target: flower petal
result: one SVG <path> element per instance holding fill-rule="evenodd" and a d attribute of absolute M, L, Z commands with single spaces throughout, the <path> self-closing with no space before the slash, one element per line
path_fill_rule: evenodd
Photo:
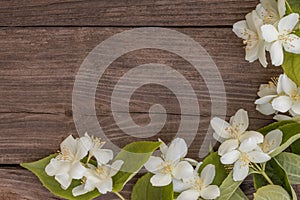
<path fill-rule="evenodd" d="M 278 66 L 282 65 L 284 59 L 284 55 L 282 46 L 281 42 L 277 41 L 273 43 L 272 43 L 270 48 L 270 52 L 272 63 L 274 66 Z"/>
<path fill-rule="evenodd" d="M 237 22 L 234 24 L 233 25 L 233 31 L 238 37 L 246 40 L 247 38 L 248 40 L 248 36 L 247 31 L 248 27 L 246 21 L 247 20 L 244 20 Z"/>
<path fill-rule="evenodd" d="M 88 192 L 90 192 L 84 189 L 84 185 L 80 185 L 72 189 L 72 195 L 76 197 L 77 196 L 83 195 L 84 194 Z"/>
<path fill-rule="evenodd" d="M 290 98 L 291 97 L 285 96 L 281 96 L 276 98 L 272 101 L 272 105 L 274 109 L 279 111 L 283 113 L 287 112 L 292 106 L 292 102 Z"/>
<path fill-rule="evenodd" d="M 82 162 L 77 161 L 79 162 L 76 162 L 73 164 L 71 169 L 69 173 L 70 177 L 70 178 L 75 179 L 81 179 L 86 171 L 86 168 L 80 163 Z"/>
<path fill-rule="evenodd" d="M 174 178 L 179 179 L 183 179 L 193 176 L 193 174 L 194 170 L 192 166 L 189 162 L 186 161 L 182 161 L 178 163 L 175 167 L 173 171 L 173 174 Z"/>
<path fill-rule="evenodd" d="M 291 120 L 292 120 L 292 117 L 285 115 L 278 114 L 274 116 L 273 119 L 278 121 Z"/>
<path fill-rule="evenodd" d="M 182 192 L 177 198 L 176 200 L 198 200 L 199 196 L 199 193 L 195 190 L 189 190 Z"/>
<path fill-rule="evenodd" d="M 252 151 L 247 154 L 250 161 L 254 163 L 262 163 L 266 162 L 272 158 L 267 154 L 260 151 Z"/>
<path fill-rule="evenodd" d="M 104 181 L 100 182 L 95 185 L 98 190 L 101 194 L 106 194 L 107 192 L 111 192 L 113 187 L 113 182 L 111 178 L 109 178 Z"/>
<path fill-rule="evenodd" d="M 286 36 L 286 38 L 283 43 L 283 45 L 286 51 L 292 53 L 296 54 L 300 54 L 300 39 L 297 35 L 293 34 L 289 34 L 291 35 Z"/>
<path fill-rule="evenodd" d="M 239 150 L 242 152 L 247 152 L 251 151 L 257 147 L 257 145 L 256 138 L 251 138 L 251 137 L 243 141 L 240 145 Z"/>
<path fill-rule="evenodd" d="M 280 34 L 284 34 L 285 35 L 291 33 L 298 22 L 299 20 L 299 14 L 295 13 L 291 13 L 293 14 L 290 14 L 284 17 L 279 21 L 278 25 L 278 29 Z"/>
<path fill-rule="evenodd" d="M 266 103 L 268 104 L 264 104 L 258 105 L 256 106 L 256 110 L 265 115 L 270 115 L 275 113 L 275 110 L 273 108 L 271 103 Z"/>
<path fill-rule="evenodd" d="M 266 68 L 268 64 L 266 57 L 266 46 L 264 42 L 263 40 L 263 42 L 259 42 L 258 51 L 258 55 L 259 61 L 262 65 L 262 66 Z"/>
<path fill-rule="evenodd" d="M 221 162 L 224 164 L 232 164 L 238 160 L 240 155 L 240 152 L 238 150 L 234 150 L 225 154 L 221 157 Z"/>
<path fill-rule="evenodd" d="M 179 193 L 184 191 L 190 188 L 191 187 L 190 184 L 189 184 L 177 179 L 173 179 L 172 184 L 173 182 L 173 188 L 174 192 L 178 192 Z"/>
<path fill-rule="evenodd" d="M 271 102 L 271 100 L 277 96 L 278 95 L 269 95 L 265 96 L 256 100 L 255 103 L 256 104 L 265 104 Z"/>
<path fill-rule="evenodd" d="M 55 180 L 60 183 L 62 188 L 65 190 L 70 186 L 72 179 L 68 174 L 60 174 L 62 175 L 57 175 L 55 176 Z"/>
<path fill-rule="evenodd" d="M 233 180 L 236 181 L 241 181 L 245 179 L 248 175 L 249 169 L 248 163 L 243 162 L 239 160 L 234 164 L 233 173 Z"/>
<path fill-rule="evenodd" d="M 116 173 L 117 175 L 117 173 L 121 168 L 124 163 L 124 161 L 122 160 L 117 160 L 115 161 L 114 161 L 110 167 L 111 168 L 110 171 L 110 175 L 111 177 L 115 175 Z"/>
<path fill-rule="evenodd" d="M 286 11 L 286 9 L 285 0 L 278 0 L 277 3 L 278 10 L 279 14 L 279 18 L 281 18 L 285 15 Z"/>
<path fill-rule="evenodd" d="M 171 143 L 167 151 L 167 154 L 165 156 L 165 160 L 168 161 L 176 161 L 180 159 L 185 157 L 187 153 L 187 145 L 184 139 L 180 138 L 175 138 Z"/>
<path fill-rule="evenodd" d="M 238 148 L 239 144 L 239 141 L 236 139 L 230 139 L 225 141 L 220 145 L 220 146 L 218 150 L 218 154 L 221 156 L 225 155 L 224 154 L 229 152 Z"/>
<path fill-rule="evenodd" d="M 274 130 L 270 132 L 265 136 L 265 140 L 267 141 L 270 146 L 269 148 L 269 152 L 273 151 L 276 148 L 281 145 L 283 135 L 282 131 L 278 129 L 277 129 L 275 130 Z"/>
<path fill-rule="evenodd" d="M 163 155 L 167 154 L 168 146 L 160 139 L 157 140 L 160 142 L 161 142 L 160 148 L 160 152 L 161 151 Z"/>
<path fill-rule="evenodd" d="M 239 131 L 237 131 L 241 134 L 246 131 L 249 125 L 249 121 L 247 111 L 246 111 L 243 109 L 239 109 L 234 116 L 234 117 L 231 118 L 230 123 L 233 127 L 238 128 Z"/>
<path fill-rule="evenodd" d="M 264 140 L 264 136 L 260 133 L 256 131 L 247 131 L 240 137 L 240 141 L 242 142 L 250 138 L 254 139 L 256 143 L 257 144 L 262 143 Z"/>
<path fill-rule="evenodd" d="M 259 92 L 257 93 L 259 97 L 264 97 L 270 95 L 277 95 L 276 87 L 275 84 L 269 85 L 271 84 L 261 84 L 259 88 Z"/>
<path fill-rule="evenodd" d="M 211 184 L 213 181 L 215 177 L 215 166 L 211 164 L 207 164 L 209 165 L 205 166 L 201 172 L 201 173 L 200 177 L 204 179 L 204 183 L 203 181 L 204 187 L 205 187 Z"/>
<path fill-rule="evenodd" d="M 172 181 L 172 179 L 171 174 L 163 174 L 159 173 L 154 175 L 153 175 L 150 180 L 150 181 L 153 186 L 162 187 L 160 186 L 165 186 L 169 185 Z"/>
<path fill-rule="evenodd" d="M 159 170 L 162 169 L 162 164 L 165 162 L 161 159 L 163 158 L 152 156 L 151 155 L 149 159 L 144 166 L 149 172 L 155 173 Z"/>
<path fill-rule="evenodd" d="M 71 167 L 71 163 L 66 161 L 60 160 L 53 158 L 49 161 L 51 162 L 46 166 L 45 171 L 48 174 L 46 175 L 52 176 L 60 174 L 64 174 L 68 173 Z"/>
<path fill-rule="evenodd" d="M 111 160 L 113 159 L 113 151 L 109 149 L 98 149 L 93 152 L 94 156 L 96 159 L 98 164 L 106 164 Z"/>
<path fill-rule="evenodd" d="M 227 122 L 222 119 L 218 118 L 219 117 L 214 117 L 210 122 L 211 125 L 217 135 L 221 137 L 226 139 L 231 138 L 231 136 L 227 130 L 225 130 L 232 126 Z"/>
<path fill-rule="evenodd" d="M 294 113 L 298 115 L 300 115 L 300 102 L 295 102 L 292 106 L 292 108 L 291 108 Z"/>
<path fill-rule="evenodd" d="M 270 43 L 275 41 L 278 40 L 278 36 L 279 34 L 275 27 L 273 25 L 267 24 L 269 25 L 263 25 L 261 28 L 262 33 L 262 37 L 263 37 L 265 41 Z"/>
<path fill-rule="evenodd" d="M 205 199 L 215 199 L 220 196 L 220 190 L 218 186 L 214 185 L 210 185 L 206 187 L 201 191 L 201 192 L 200 196 Z"/>
<path fill-rule="evenodd" d="M 61 153 L 62 152 L 63 154 L 66 149 L 70 151 L 71 151 L 71 152 L 74 156 L 77 150 L 77 140 L 72 137 L 74 136 L 70 135 L 60 144 Z"/>
<path fill-rule="evenodd" d="M 297 90 L 297 86 L 296 83 L 294 83 L 285 73 L 282 77 L 282 78 L 281 82 L 282 81 L 281 85 L 282 83 L 282 88 L 285 93 L 291 96 L 292 94 L 293 96 L 293 92 Z"/>

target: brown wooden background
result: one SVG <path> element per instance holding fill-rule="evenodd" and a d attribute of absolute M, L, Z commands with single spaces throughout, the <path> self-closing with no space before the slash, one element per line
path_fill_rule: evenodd
<path fill-rule="evenodd" d="M 245 61 L 242 43 L 231 31 L 233 23 L 244 18 L 245 14 L 255 8 L 259 0 L 94 0 L 0 0 L 0 7 L 0 154 L 0 199 L 57 199 L 44 188 L 33 174 L 19 167 L 18 163 L 34 161 L 54 152 L 58 149 L 60 142 L 69 134 L 77 135 L 72 116 L 72 89 L 76 73 L 87 54 L 99 43 L 114 34 L 136 27 L 168 27 L 189 35 L 205 48 L 218 66 L 225 84 L 227 96 L 227 116 L 233 115 L 237 109 L 243 107 L 249 111 L 251 128 L 256 129 L 270 122 L 271 118 L 262 115 L 255 111 L 254 101 L 259 84 L 281 73 L 280 68 L 271 67 L 265 69 L 257 62 L 250 64 Z M 110 109 L 110 96 L 117 79 L 129 69 L 140 64 L 153 62 L 167 64 L 175 68 L 187 78 L 197 93 L 201 111 L 201 120 L 198 134 L 189 152 L 189 156 L 197 158 L 203 135 L 207 130 L 210 118 L 210 100 L 207 89 L 200 75 L 182 58 L 166 52 L 146 49 L 129 53 L 116 60 L 105 73 L 98 86 L 97 93 L 97 115 L 101 125 L 111 141 L 122 147 L 133 139 L 120 131 L 114 122 Z M 162 87 L 155 85 L 148 85 L 137 90 L 131 99 L 131 115 L 138 124 L 145 124 L 149 122 L 148 113 L 149 105 L 159 103 L 165 106 L 168 114 L 168 120 L 162 131 L 154 139 L 160 137 L 170 142 L 178 127 L 180 120 L 180 112 L 178 103 L 174 94 Z M 242 187 L 251 199 L 253 189 L 250 180 Z M 136 179 L 128 184 L 123 194 L 129 199 L 131 188 Z M 107 195 L 98 199 L 118 199 L 113 195 Z"/>

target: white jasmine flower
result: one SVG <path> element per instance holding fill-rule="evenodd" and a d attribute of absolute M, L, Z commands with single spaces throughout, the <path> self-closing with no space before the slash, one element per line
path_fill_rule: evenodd
<path fill-rule="evenodd" d="M 229 123 L 221 119 L 216 117 L 211 120 L 211 125 L 215 132 L 214 136 L 215 136 L 216 139 L 220 141 L 219 137 L 223 139 L 220 140 L 223 141 L 218 150 L 218 154 L 222 156 L 226 153 L 238 148 L 239 144 L 250 137 L 255 139 L 256 143 L 262 143 L 263 141 L 263 136 L 261 133 L 254 131 L 247 131 L 248 125 L 249 127 L 249 122 L 248 115 L 246 111 L 242 109 L 241 109 L 237 111 L 235 115 L 231 118 Z"/>
<path fill-rule="evenodd" d="M 225 154 L 221 157 L 221 162 L 224 164 L 232 164 L 234 163 L 233 173 L 233 177 L 234 181 L 240 181 L 246 178 L 249 172 L 249 164 L 252 163 L 264 163 L 271 159 L 271 157 L 267 154 L 263 152 L 258 150 L 257 142 L 253 138 L 249 138 L 241 143 L 240 147 L 236 150 L 231 151 Z"/>
<path fill-rule="evenodd" d="M 259 146 L 264 153 L 268 153 L 268 154 L 275 150 L 278 146 L 279 147 L 282 141 L 283 132 L 277 129 L 270 132 L 265 136 L 264 141 L 263 143 L 259 145 Z"/>
<path fill-rule="evenodd" d="M 67 189 L 70 186 L 72 179 L 81 179 L 86 171 L 86 168 L 81 164 L 80 160 L 86 156 L 89 149 L 88 150 L 80 139 L 74 139 L 71 135 L 65 139 L 61 144 L 60 147 L 61 149 L 61 153 L 55 158 L 51 159 L 50 163 L 46 166 L 45 170 L 48 176 L 55 176 L 55 180 L 58 181 L 63 189 Z"/>
<path fill-rule="evenodd" d="M 277 24 L 281 18 L 285 15 L 286 9 L 285 0 L 260 0 L 261 3 L 257 5 L 256 10 L 257 13 L 260 17 L 263 20 L 264 24 Z"/>
<path fill-rule="evenodd" d="M 243 39 L 246 46 L 245 51 L 246 49 L 246 54 L 245 59 L 250 62 L 254 62 L 255 60 L 259 59 L 260 63 L 266 68 L 267 64 L 265 53 L 265 42 L 263 39 L 261 29 L 262 24 L 263 26 L 263 21 L 259 17 L 256 12 L 257 11 L 252 11 L 252 12 L 246 15 L 246 20 L 240 21 L 234 24 L 233 27 L 233 31 L 238 37 Z"/>
<path fill-rule="evenodd" d="M 111 192 L 113 188 L 113 182 L 112 178 L 120 169 L 124 162 L 122 160 L 118 160 L 114 162 L 113 161 L 112 165 L 105 164 L 101 164 L 96 167 L 93 165 L 89 164 L 89 168 L 84 175 L 83 184 L 73 188 L 72 192 L 73 196 L 78 196 L 89 192 L 94 190 L 96 188 L 102 194 L 106 194 L 107 192 Z"/>
<path fill-rule="evenodd" d="M 300 114 L 300 90 L 294 82 L 284 74 L 280 75 L 278 83 L 277 88 L 278 97 L 274 98 L 272 102 L 272 105 L 274 109 L 280 112 L 284 113 L 288 111 L 290 111 L 291 114 L 295 116 Z"/>
<path fill-rule="evenodd" d="M 277 84 L 278 80 L 276 79 L 274 79 L 267 84 L 261 84 L 259 90 L 259 92 L 257 93 L 260 98 L 255 101 L 256 106 L 256 110 L 257 110 L 263 114 L 268 115 L 274 114 L 275 113 L 275 109 L 273 108 L 272 103 L 271 103 L 274 98 L 277 97 Z"/>
<path fill-rule="evenodd" d="M 150 158 L 144 166 L 149 171 L 154 174 L 150 180 L 151 184 L 154 186 L 165 186 L 171 183 L 173 179 L 178 179 L 178 180 L 192 176 L 193 172 L 193 168 L 191 164 L 186 161 L 181 160 L 186 156 L 187 152 L 187 146 L 184 140 L 180 138 L 175 138 L 171 143 L 169 147 L 166 144 L 162 143 L 160 147 L 160 151 L 162 152 L 162 156 L 160 157 L 151 156 Z"/>
<path fill-rule="evenodd" d="M 84 136 L 84 137 L 81 138 L 84 144 L 89 150 L 89 157 L 90 159 L 93 155 L 94 156 L 99 164 L 105 164 L 109 162 L 109 161 L 113 159 L 113 151 L 109 149 L 102 149 L 102 148 L 105 143 L 106 142 L 102 142 L 101 139 L 93 136 L 91 138 L 86 132 Z"/>
<path fill-rule="evenodd" d="M 283 46 L 287 52 L 295 53 L 296 54 L 300 54 L 300 38 L 296 35 L 292 33 L 293 30 L 297 24 L 299 20 L 299 14 L 295 13 L 293 13 L 283 18 L 279 21 L 278 26 L 278 31 L 274 25 L 264 25 L 261 27 L 262 35 L 266 42 L 270 43 L 270 49 L 269 49 L 271 57 L 272 63 L 273 65 L 278 66 L 282 65 L 284 58 Z"/>
<path fill-rule="evenodd" d="M 199 176 L 198 171 L 198 167 L 196 168 L 192 177 L 187 179 L 184 179 L 184 181 L 189 187 L 190 188 L 183 192 L 178 196 L 177 200 L 196 200 L 200 197 L 204 199 L 216 199 L 219 195 L 220 197 L 220 191 L 219 187 L 215 185 L 211 185 L 215 177 L 215 166 L 211 164 L 205 166 L 202 171 L 200 177 Z"/>

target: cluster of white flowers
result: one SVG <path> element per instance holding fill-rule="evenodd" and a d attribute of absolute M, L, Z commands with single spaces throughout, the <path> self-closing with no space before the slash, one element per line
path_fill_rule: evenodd
<path fill-rule="evenodd" d="M 151 156 L 147 163 L 145 164 L 145 168 L 150 172 L 154 174 L 150 180 L 151 184 L 154 186 L 166 186 L 173 182 L 173 188 L 175 192 L 182 193 L 178 196 L 177 200 L 196 200 L 200 197 L 204 199 L 214 199 L 220 196 L 220 191 L 217 185 L 211 185 L 214 179 L 215 175 L 215 166 L 210 164 L 204 167 L 199 177 L 198 171 L 201 164 L 194 160 L 189 158 L 185 158 L 188 149 L 186 144 L 184 140 L 180 138 L 175 138 L 168 147 L 163 141 L 160 147 L 161 157 Z M 193 165 L 196 165 L 195 170 Z"/>
<path fill-rule="evenodd" d="M 257 104 L 256 109 L 263 114 L 267 115 L 276 114 L 274 118 L 278 120 L 287 120 L 292 118 L 277 113 L 284 113 L 289 112 L 290 115 L 294 117 L 300 116 L 300 89 L 287 75 L 283 74 L 279 76 L 279 78 L 269 82 L 269 84 L 261 84 L 258 94 L 260 98 L 255 101 L 255 104 Z"/>
<path fill-rule="evenodd" d="M 253 166 L 251 164 L 264 163 L 271 159 L 269 155 L 273 150 L 281 144 L 282 140 L 282 132 L 279 130 L 274 130 L 269 133 L 264 137 L 261 133 L 254 131 L 247 131 L 249 123 L 248 115 L 246 111 L 240 108 L 234 116 L 232 116 L 229 123 L 221 119 L 216 117 L 211 120 L 211 125 L 214 130 L 214 136 L 221 144 L 218 150 L 218 153 L 221 157 L 221 162 L 224 164 L 234 164 L 233 171 L 233 179 L 236 181 L 240 181 L 246 178 L 249 172 L 249 166 Z"/>
<path fill-rule="evenodd" d="M 246 44 L 246 55 L 245 59 L 250 62 L 252 62 L 258 59 L 263 66 L 267 67 L 267 62 L 265 52 L 266 50 L 270 52 L 272 63 L 273 65 L 278 66 L 282 65 L 284 58 L 284 50 L 291 53 L 300 54 L 300 38 L 292 32 L 298 23 L 300 14 L 294 13 L 285 16 L 286 8 L 285 0 L 261 0 L 261 3 L 250 13 L 246 15 L 246 20 L 240 21 L 233 25 L 233 31 L 236 35 L 244 40 L 244 44 Z"/>
<path fill-rule="evenodd" d="M 114 161 L 110 166 L 109 161 L 113 159 L 113 152 L 108 149 L 102 149 L 104 142 L 101 142 L 99 138 L 91 137 L 86 133 L 83 137 L 74 139 L 71 135 L 62 142 L 60 146 L 61 151 L 60 151 L 59 155 L 52 159 L 45 169 L 46 173 L 50 176 L 55 176 L 55 180 L 59 182 L 62 188 L 66 190 L 70 185 L 73 179 L 77 179 L 82 180 L 82 184 L 72 189 L 73 196 L 78 196 L 94 190 L 96 188 L 100 193 L 104 194 L 112 191 L 113 186 L 113 182 L 112 178 L 120 169 L 123 164 L 122 160 Z M 97 166 L 88 163 L 93 156 L 97 162 Z M 86 163 L 82 163 L 82 160 L 87 157 Z"/>

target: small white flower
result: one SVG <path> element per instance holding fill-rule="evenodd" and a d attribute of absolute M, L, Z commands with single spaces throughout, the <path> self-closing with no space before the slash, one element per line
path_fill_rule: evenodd
<path fill-rule="evenodd" d="M 206 166 L 205 166 L 202 171 L 200 176 L 199 178 L 198 171 L 198 167 L 195 169 L 194 174 L 191 178 L 185 179 L 184 178 L 184 182 L 187 186 L 188 184 L 188 190 L 184 191 L 178 196 L 177 200 L 196 200 L 200 197 L 204 199 L 216 199 L 219 195 L 220 197 L 220 191 L 219 187 L 215 185 L 211 185 L 215 177 L 215 166 L 211 164 L 210 164 Z"/>
<path fill-rule="evenodd" d="M 283 132 L 277 129 L 270 132 L 265 136 L 264 141 L 263 143 L 259 145 L 259 146 L 264 153 L 268 153 L 268 154 L 275 150 L 278 146 L 279 147 L 282 141 Z"/>
<path fill-rule="evenodd" d="M 222 142 L 218 150 L 218 154 L 222 156 L 226 153 L 238 148 L 239 144 L 245 140 L 249 138 L 254 138 L 257 144 L 258 143 L 262 143 L 263 141 L 263 136 L 261 133 L 254 131 L 247 131 L 247 130 L 249 123 L 248 115 L 246 111 L 242 109 L 241 109 L 236 112 L 236 114 L 230 119 L 230 123 L 227 122 L 221 119 L 216 117 L 211 120 L 211 125 L 215 132 L 214 136 L 218 141 Z"/>
<path fill-rule="evenodd" d="M 273 65 L 278 66 L 282 65 L 284 58 L 283 46 L 286 51 L 291 53 L 300 54 L 300 38 L 296 35 L 292 33 L 293 30 L 297 24 L 299 20 L 299 14 L 295 13 L 293 13 L 283 18 L 279 21 L 278 26 L 278 31 L 274 25 L 264 25 L 261 27 L 262 35 L 265 41 L 269 43 L 270 43 L 270 49 L 269 49 L 271 57 L 272 63 Z"/>
<path fill-rule="evenodd" d="M 161 153 L 162 151 L 162 156 L 160 157 L 151 156 L 145 165 L 144 165 L 147 170 L 154 174 L 150 180 L 151 184 L 154 186 L 165 186 L 171 183 L 173 179 L 178 179 L 178 180 L 192 176 L 193 172 L 193 167 L 189 162 L 185 161 L 180 161 L 185 157 L 187 153 L 187 146 L 184 140 L 180 138 L 175 138 L 171 143 L 169 147 L 166 144 L 162 143 L 160 147 Z"/>
<path fill-rule="evenodd" d="M 277 88 L 278 97 L 274 98 L 272 102 L 272 105 L 274 109 L 280 112 L 284 113 L 288 111 L 294 116 L 296 115 L 300 115 L 300 88 L 297 87 L 296 83 L 294 83 L 291 79 L 286 76 L 288 75 L 282 74 L 284 75 L 280 75 Z"/>
<path fill-rule="evenodd" d="M 109 161 L 113 159 L 113 151 L 109 149 L 102 149 L 102 148 L 105 143 L 106 142 L 102 142 L 101 139 L 93 136 L 91 138 L 86 132 L 84 136 L 80 139 L 84 142 L 83 143 L 89 151 L 89 157 L 90 159 L 93 155 L 96 159 L 98 164 L 105 164 L 109 162 Z"/>
<path fill-rule="evenodd" d="M 74 139 L 71 135 L 65 139 L 61 144 L 60 146 L 61 150 L 61 153 L 55 158 L 51 159 L 50 163 L 46 166 L 45 171 L 49 176 L 55 176 L 55 180 L 58 181 L 63 189 L 67 189 L 70 186 L 72 179 L 81 179 L 86 171 L 86 168 L 81 164 L 80 160 L 86 156 L 89 149 L 86 148 L 86 147 L 80 139 Z"/>
<path fill-rule="evenodd" d="M 239 150 L 234 150 L 225 154 L 221 157 L 221 162 L 224 164 L 232 164 L 234 163 L 233 173 L 233 177 L 234 181 L 239 181 L 244 180 L 247 176 L 249 172 L 249 164 L 252 163 L 264 163 L 271 159 L 271 157 L 267 154 L 263 152 L 258 150 L 257 142 L 252 138 L 250 138 L 244 141 L 243 141 L 238 149 Z"/>
<path fill-rule="evenodd" d="M 96 167 L 93 165 L 89 164 L 89 167 L 84 175 L 84 179 L 83 184 L 73 188 L 72 192 L 73 196 L 78 196 L 89 192 L 94 190 L 96 188 L 102 194 L 106 194 L 107 192 L 111 192 L 113 188 L 113 182 L 112 178 L 120 169 L 123 164 L 123 160 L 118 160 L 114 162 L 113 161 L 112 165 L 105 164 L 101 164 Z"/>
<path fill-rule="evenodd" d="M 257 13 L 260 17 L 263 20 L 264 24 L 270 24 L 274 25 L 278 23 L 280 19 L 284 16 L 286 11 L 285 0 L 260 0 L 261 3 L 257 5 L 256 10 Z"/>
<path fill-rule="evenodd" d="M 259 59 L 260 63 L 265 67 L 267 67 L 267 63 L 265 53 L 266 45 L 265 47 L 265 42 L 262 36 L 261 27 L 263 25 L 263 21 L 259 17 L 256 12 L 257 11 L 252 11 L 252 12 L 246 15 L 246 20 L 240 21 L 234 24 L 233 27 L 233 31 L 238 37 L 243 39 L 246 46 L 245 51 L 246 49 L 246 54 L 245 59 L 250 62 L 252 62 L 258 59 Z"/>

